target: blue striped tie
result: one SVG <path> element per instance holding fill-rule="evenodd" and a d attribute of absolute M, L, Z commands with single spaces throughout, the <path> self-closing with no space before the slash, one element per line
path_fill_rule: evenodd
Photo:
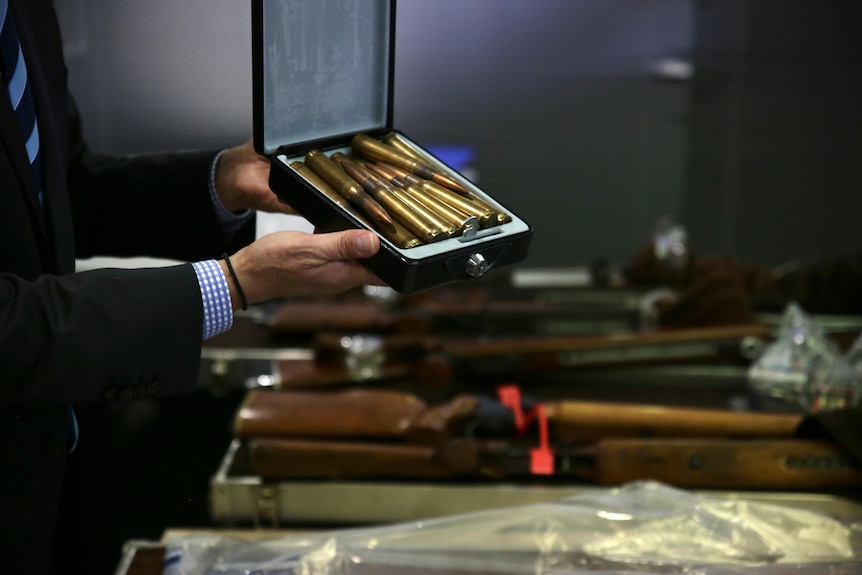
<path fill-rule="evenodd" d="M 8 9 L 8 0 L 0 0 L 0 57 L 0 73 L 6 80 L 8 92 L 25 145 L 40 203 L 42 202 L 42 169 L 38 128 L 34 103 L 22 50 L 13 17 Z"/>

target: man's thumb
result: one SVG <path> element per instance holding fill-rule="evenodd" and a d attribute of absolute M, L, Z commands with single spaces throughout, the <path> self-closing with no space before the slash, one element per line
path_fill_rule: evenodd
<path fill-rule="evenodd" d="M 349 230 L 340 233 L 337 244 L 337 253 L 333 259 L 345 259 L 343 260 L 368 258 L 376 254 L 379 249 L 379 238 L 372 232 L 364 230 Z"/>

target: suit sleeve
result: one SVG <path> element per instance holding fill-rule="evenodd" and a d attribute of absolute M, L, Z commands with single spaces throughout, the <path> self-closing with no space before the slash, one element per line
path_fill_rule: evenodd
<path fill-rule="evenodd" d="M 63 276 L 42 276 L 32 283 L 10 274 L 0 274 L 0 341 L 22 344 L 0 346 L 0 382 L 0 404 L 33 401 L 72 401 L 127 399 L 175 394 L 192 390 L 197 380 L 201 345 L 202 305 L 195 273 L 190 263 L 162 268 L 131 270 L 104 269 Z"/>
<path fill-rule="evenodd" d="M 97 255 L 126 257 L 142 255 L 192 261 L 216 257 L 226 251 L 231 253 L 254 239 L 254 218 L 229 239 L 219 223 L 209 195 L 210 168 L 216 151 L 183 152 L 134 156 L 109 156 L 91 153 L 81 135 L 81 123 L 74 101 L 70 95 L 68 184 L 75 227 L 76 257 L 89 257 Z"/>

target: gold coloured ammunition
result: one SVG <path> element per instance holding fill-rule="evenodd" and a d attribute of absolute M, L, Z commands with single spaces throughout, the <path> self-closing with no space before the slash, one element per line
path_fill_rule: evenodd
<path fill-rule="evenodd" d="M 351 145 L 354 153 L 367 159 L 387 162 L 400 167 L 423 178 L 434 181 L 460 194 L 467 194 L 469 191 L 447 174 L 433 167 L 422 160 L 416 159 L 402 153 L 391 146 L 387 145 L 364 134 L 356 134 L 352 140 Z"/>
<path fill-rule="evenodd" d="M 293 169 L 333 201 L 341 207 L 352 214 L 368 226 L 368 221 L 351 206 L 345 197 L 337 193 L 332 187 L 305 164 L 300 161 L 293 161 L 290 165 Z"/>
<path fill-rule="evenodd" d="M 464 197 L 446 188 L 428 180 L 423 179 L 396 166 L 384 163 L 378 163 L 399 177 L 418 187 L 434 197 L 472 216 L 476 216 L 479 221 L 480 228 L 486 228 L 497 224 L 494 210 L 488 208 L 474 201 L 475 196 Z"/>
<path fill-rule="evenodd" d="M 402 140 L 395 132 L 392 132 L 386 135 L 380 140 L 384 143 L 391 146 L 397 150 L 415 159 L 428 161 L 428 158 L 423 157 L 419 152 L 411 147 Z"/>
<path fill-rule="evenodd" d="M 369 171 L 371 177 L 378 179 L 379 185 L 387 187 L 391 192 L 405 204 L 411 208 L 420 215 L 433 226 L 438 228 L 448 237 L 452 237 L 460 235 L 462 231 L 460 226 L 442 216 L 438 213 L 430 208 L 406 191 L 396 186 L 391 185 L 375 173 Z"/>
<path fill-rule="evenodd" d="M 345 156 L 341 155 L 336 157 L 338 164 L 351 178 L 360 183 L 369 194 L 389 211 L 392 215 L 421 240 L 428 243 L 439 241 L 447 237 L 444 231 L 430 222 L 422 215 L 402 201 L 394 192 L 392 188 L 379 179 L 373 178 L 371 174 L 355 162 Z"/>
<path fill-rule="evenodd" d="M 343 209 L 351 214 L 370 229 L 377 231 L 383 235 L 395 245 L 403 249 L 407 249 L 421 245 L 420 241 L 397 221 L 393 221 L 391 226 L 375 226 L 364 216 L 351 206 L 349 202 L 312 170 L 302 162 L 296 161 L 290 164 L 293 169 L 331 199 Z"/>
<path fill-rule="evenodd" d="M 394 222 L 388 212 L 377 202 L 363 190 L 362 186 L 345 173 L 335 162 L 319 150 L 312 150 L 305 156 L 305 164 L 339 193 L 346 198 L 373 221 L 384 227 L 391 227 Z"/>
<path fill-rule="evenodd" d="M 428 194 L 417 186 L 389 172 L 382 165 L 371 163 L 363 164 L 369 169 L 388 181 L 395 186 L 405 191 L 424 205 L 455 226 L 463 231 L 463 226 L 472 216 L 466 212 L 458 209 Z"/>
<path fill-rule="evenodd" d="M 422 151 L 413 148 L 403 141 L 396 132 L 392 132 L 383 136 L 382 141 L 405 154 L 420 160 L 428 162 L 430 158 L 422 153 Z M 492 219 L 492 225 L 498 225 L 511 222 L 512 218 L 509 214 L 497 210 L 492 206 L 471 193 L 467 194 L 462 194 L 484 207 L 495 212 L 495 216 Z"/>

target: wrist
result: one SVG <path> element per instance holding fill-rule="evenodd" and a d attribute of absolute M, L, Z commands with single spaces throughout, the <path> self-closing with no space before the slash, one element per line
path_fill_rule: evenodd
<path fill-rule="evenodd" d="M 241 283 L 236 271 L 231 262 L 226 252 L 218 262 L 222 270 L 227 281 L 230 298 L 233 311 L 237 311 L 239 309 L 248 310 L 248 302 Z"/>
<path fill-rule="evenodd" d="M 243 212 L 247 209 L 231 191 L 235 189 L 231 181 L 230 156 L 235 151 L 230 149 L 224 149 L 217 154 L 214 159 L 212 164 L 210 184 L 213 197 L 217 204 L 217 210 L 223 210 L 223 217 L 229 218 L 234 217 Z"/>

